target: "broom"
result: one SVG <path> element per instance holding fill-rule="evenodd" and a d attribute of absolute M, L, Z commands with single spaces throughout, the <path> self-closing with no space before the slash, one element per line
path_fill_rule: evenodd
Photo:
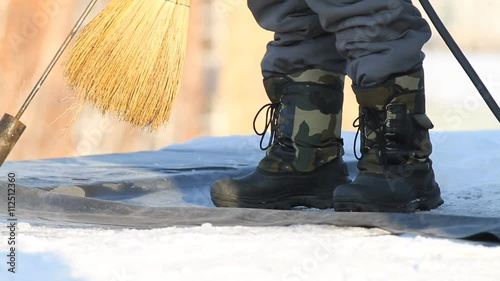
<path fill-rule="evenodd" d="M 114 112 L 120 120 L 130 123 L 137 127 L 146 128 L 153 131 L 168 121 L 174 99 L 179 88 L 187 42 L 187 34 L 190 0 L 112 0 L 80 33 L 70 51 L 65 66 L 65 74 L 68 84 L 80 99 L 82 104 L 88 102 L 98 109 L 101 113 Z"/>

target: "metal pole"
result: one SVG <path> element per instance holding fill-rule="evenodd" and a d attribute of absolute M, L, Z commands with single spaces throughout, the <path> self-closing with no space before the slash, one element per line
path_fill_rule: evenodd
<path fill-rule="evenodd" d="M 87 7 L 62 45 L 52 60 L 31 92 L 18 112 L 15 118 L 19 120 L 43 84 L 48 76 L 63 53 L 71 41 L 74 37 L 81 26 L 97 2 L 99 0 L 92 0 Z"/>
<path fill-rule="evenodd" d="M 500 122 L 500 108 L 484 84 L 481 79 L 468 60 L 443 23 L 429 1 L 430 0 L 419 0 L 422 6 L 426 12 L 439 33 L 455 57 L 461 65 L 481 95 L 488 106 L 499 122 Z"/>

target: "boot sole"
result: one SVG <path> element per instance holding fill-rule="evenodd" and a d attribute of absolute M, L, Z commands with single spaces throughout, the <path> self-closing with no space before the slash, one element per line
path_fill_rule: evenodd
<path fill-rule="evenodd" d="M 385 202 L 372 202 L 368 203 L 362 202 L 352 202 L 339 200 L 335 200 L 334 205 L 335 211 L 340 212 L 388 212 L 407 213 L 411 213 L 415 212 L 419 210 L 424 211 L 429 211 L 437 208 L 443 204 L 444 202 L 439 193 L 437 196 L 429 197 L 424 197 L 413 200 L 404 204 L 392 204 Z"/>
<path fill-rule="evenodd" d="M 289 210 L 295 207 L 302 207 L 321 209 L 326 209 L 333 208 L 333 202 L 332 198 L 333 190 L 321 195 L 297 195 L 284 198 L 264 200 L 260 199 L 258 200 L 244 199 L 213 194 L 212 195 L 212 201 L 216 207 L 239 208 L 271 209 Z M 324 199 L 329 197 L 331 199 Z"/>

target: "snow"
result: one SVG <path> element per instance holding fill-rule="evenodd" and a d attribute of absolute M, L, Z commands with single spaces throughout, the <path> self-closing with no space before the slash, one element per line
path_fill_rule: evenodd
<path fill-rule="evenodd" d="M 0 222 L 0 280 L 63 280 L 108 281 L 153 280 L 387 280 L 498 280 L 500 276 L 500 247 L 494 245 L 407 235 L 395 236 L 378 229 L 346 228 L 307 225 L 286 227 L 213 227 L 209 225 L 182 228 L 176 227 L 149 230 L 52 227 L 20 223 L 18 227 L 18 271 L 15 275 L 7 272 L 6 255 L 7 228 Z M 478 155 L 467 155 L 463 147 L 448 146 L 452 133 L 439 133 L 440 130 L 499 129 L 498 125 L 452 57 L 448 54 L 430 53 L 427 60 L 427 83 L 429 110 L 438 131 L 433 134 L 436 157 L 452 158 L 456 165 L 463 168 L 450 170 L 445 164 L 435 163 L 439 183 L 446 188 L 442 190 L 447 203 L 437 213 L 499 217 L 500 212 L 497 160 L 500 155 L 497 139 L 482 143 Z M 472 54 L 471 61 L 499 101 L 499 73 L 500 54 Z M 467 140 L 468 147 L 473 147 L 475 139 Z M 207 145 L 203 141 L 197 140 L 190 144 Z M 241 140 L 235 137 L 231 146 Z M 491 132 L 485 131 L 480 135 L 488 136 Z M 442 73 L 447 73 L 447 80 L 442 78 Z"/>
<path fill-rule="evenodd" d="M 500 258 L 500 248 L 461 242 L 419 237 L 402 237 L 392 236 L 381 230 L 356 228 L 340 228 L 329 226 L 303 226 L 260 228 L 202 226 L 190 228 L 171 228 L 152 230 L 125 230 L 67 229 L 39 227 L 21 224 L 19 228 L 23 252 L 38 257 L 41 262 L 46 257 L 58 257 L 67 264 L 64 271 L 71 272 L 72 280 L 113 281 L 149 280 L 323 280 L 498 280 L 500 269 L 498 265 Z M 23 276 L 28 276 L 32 265 L 21 264 L 16 280 L 35 280 Z M 46 265 L 45 274 L 61 272 L 60 263 Z M 70 280 L 66 279 L 42 279 L 47 280 Z M 1 273 L 6 272 L 0 265 Z"/>

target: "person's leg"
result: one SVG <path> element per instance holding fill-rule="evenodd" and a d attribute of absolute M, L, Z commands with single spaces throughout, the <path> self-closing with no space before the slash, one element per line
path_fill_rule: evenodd
<path fill-rule="evenodd" d="M 425 113 L 424 76 L 422 66 L 424 55 L 421 50 L 431 35 L 430 28 L 419 12 L 409 0 L 306 0 L 311 8 L 320 15 L 321 22 L 325 30 L 336 33 L 337 39 L 337 49 L 348 59 L 347 74 L 353 79 L 353 89 L 360 107 L 359 123 L 361 134 L 361 157 L 358 163 L 359 174 L 353 183 L 339 186 L 334 193 L 334 206 L 337 211 L 383 211 L 410 212 L 419 209 L 433 209 L 443 203 L 429 157 L 432 150 L 428 132 L 433 126 L 430 120 Z"/>
<path fill-rule="evenodd" d="M 262 61 L 261 65 L 264 78 L 268 78 L 278 75 L 286 75 L 307 69 L 320 69 L 329 72 L 345 74 L 346 61 L 337 51 L 335 47 L 336 43 L 336 39 L 334 34 L 326 32 L 322 27 L 318 15 L 310 9 L 304 0 L 289 0 L 285 1 L 271 0 L 266 1 L 256 0 L 248 0 L 248 6 L 253 14 L 258 24 L 265 29 L 274 32 L 274 40 L 269 43 L 267 47 L 267 51 Z"/>
<path fill-rule="evenodd" d="M 267 52 L 262 62 L 264 85 L 271 102 L 268 106 L 268 114 L 273 140 L 255 171 L 246 177 L 234 179 L 223 179 L 212 184 L 211 197 L 215 205 L 221 207 L 240 207 L 288 209 L 297 206 L 304 206 L 318 208 L 332 208 L 333 190 L 337 186 L 348 182 L 346 167 L 342 160 L 343 149 L 340 131 L 343 96 L 345 60 L 335 50 L 335 36 L 324 31 L 321 26 L 318 15 L 312 12 L 303 0 L 275 1 L 249 0 L 248 4 L 257 21 L 262 27 L 275 32 L 275 40 L 269 43 Z"/>
<path fill-rule="evenodd" d="M 431 38 L 431 31 L 426 21 L 422 18 L 420 12 L 409 0 L 306 0 L 307 4 L 320 16 L 321 23 L 324 29 L 335 34 L 337 39 L 336 46 L 338 50 L 348 61 L 346 73 L 357 86 L 368 86 L 383 83 L 390 77 L 413 70 L 421 67 L 424 57 L 422 46 Z"/>

